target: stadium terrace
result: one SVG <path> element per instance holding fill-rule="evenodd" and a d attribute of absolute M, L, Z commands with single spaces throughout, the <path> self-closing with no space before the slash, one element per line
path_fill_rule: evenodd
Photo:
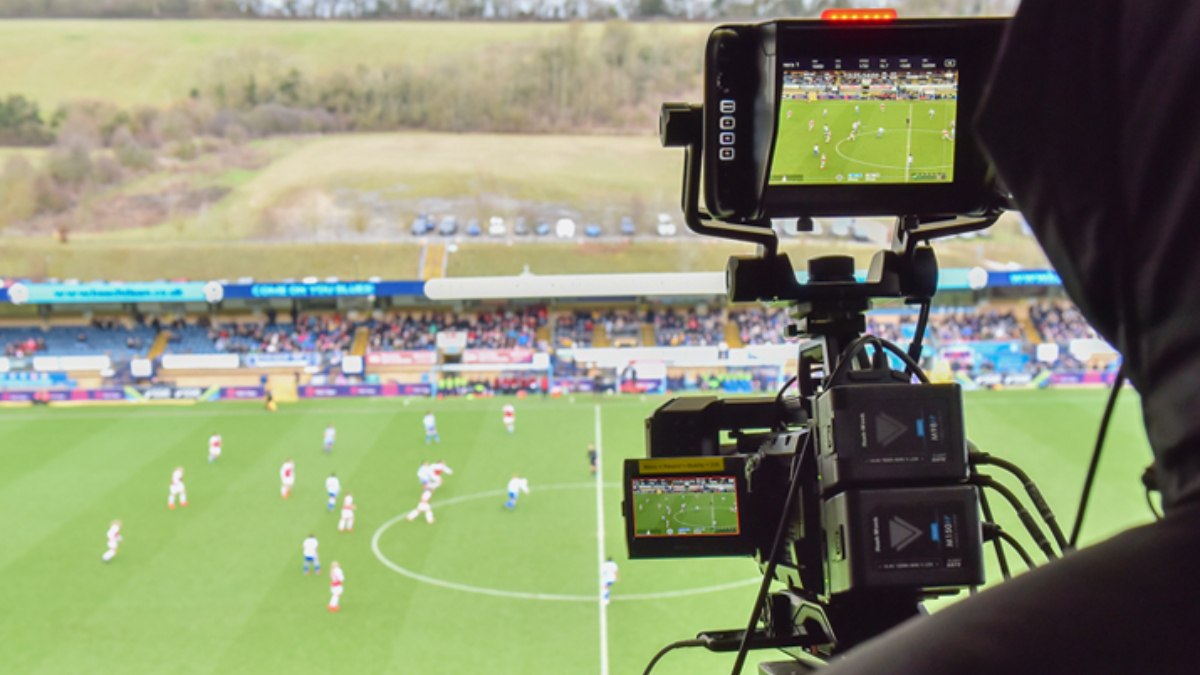
<path fill-rule="evenodd" d="M 339 397 L 567 394 L 576 392 L 657 393 L 688 391 L 756 392 L 776 390 L 795 367 L 795 348 L 785 343 L 786 312 L 755 307 L 725 307 L 719 297 L 569 298 L 523 302 L 432 302 L 422 296 L 422 281 L 299 282 L 227 284 L 214 282 L 103 284 L 8 282 L 0 292 L 0 399 L 8 403 L 252 399 L 272 393 L 280 400 Z M 934 308 L 924 348 L 923 363 L 939 380 L 956 380 L 968 388 L 1097 385 L 1110 381 L 1116 356 L 1061 295 L 1054 273 L 948 270 L 943 274 L 947 304 Z M 913 338 L 916 312 L 896 305 L 879 307 L 869 315 L 868 331 L 904 345 Z"/>

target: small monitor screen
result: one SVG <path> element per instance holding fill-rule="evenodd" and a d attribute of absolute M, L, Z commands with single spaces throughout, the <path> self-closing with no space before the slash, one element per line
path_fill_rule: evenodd
<path fill-rule="evenodd" d="M 952 183 L 954 174 L 959 79 L 956 58 L 886 56 L 855 58 L 809 58 L 785 60 L 782 64 L 782 82 L 777 133 L 769 180 L 770 185 L 824 185 Z"/>
<path fill-rule="evenodd" d="M 735 536 L 740 534 L 736 482 L 734 476 L 724 475 L 704 476 L 670 476 L 636 477 L 632 479 L 634 538 L 710 536 Z"/>

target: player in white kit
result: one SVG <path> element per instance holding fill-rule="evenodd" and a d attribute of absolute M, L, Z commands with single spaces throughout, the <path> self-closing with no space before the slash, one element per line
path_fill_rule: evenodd
<path fill-rule="evenodd" d="M 209 440 L 208 459 L 209 463 L 214 462 L 220 456 L 222 448 L 222 440 L 220 434 L 214 433 Z"/>
<path fill-rule="evenodd" d="M 519 494 L 522 493 L 529 494 L 529 488 L 527 479 L 519 477 L 515 472 L 507 487 L 508 499 L 504 504 L 505 508 L 511 509 L 515 508 Z"/>
<path fill-rule="evenodd" d="M 439 460 L 430 466 L 430 479 L 426 485 L 429 490 L 435 490 L 441 486 L 443 482 L 443 475 L 450 475 L 454 473 L 452 469 L 442 460 Z"/>
<path fill-rule="evenodd" d="M 187 507 L 188 503 L 186 493 L 186 489 L 183 480 L 184 471 L 182 467 L 176 467 L 172 474 L 169 491 L 168 506 L 169 509 L 174 509 L 176 500 L 178 497 L 181 506 Z"/>
<path fill-rule="evenodd" d="M 336 561 L 331 562 L 331 573 L 330 577 L 331 585 L 331 598 L 327 608 L 331 612 L 338 612 L 340 608 L 340 598 L 343 592 L 344 574 L 339 563 Z"/>
<path fill-rule="evenodd" d="M 314 534 L 310 534 L 303 542 L 302 547 L 304 559 L 304 575 L 310 574 L 310 567 L 315 569 L 316 574 L 320 575 L 320 564 L 318 554 L 319 543 Z"/>
<path fill-rule="evenodd" d="M 351 493 L 347 493 L 344 498 L 341 512 L 341 516 L 338 526 L 338 530 L 352 532 L 354 524 L 354 514 L 356 507 Z"/>
<path fill-rule="evenodd" d="M 434 523 L 434 517 L 430 503 L 433 493 L 430 489 L 425 489 L 422 494 L 418 504 L 406 517 L 408 521 L 413 521 L 423 512 L 428 524 Z"/>
<path fill-rule="evenodd" d="M 335 473 L 331 473 L 324 483 L 328 494 L 328 510 L 331 511 L 335 510 L 337 497 L 340 492 L 340 480 L 337 478 Z"/>
<path fill-rule="evenodd" d="M 601 566 L 601 577 L 603 589 L 602 594 L 603 603 L 607 606 L 610 602 L 611 588 L 618 580 L 619 576 L 618 566 L 610 556 Z"/>
<path fill-rule="evenodd" d="M 425 440 L 426 444 L 441 442 L 436 426 L 436 419 L 432 411 L 427 411 L 423 418 L 423 424 L 425 432 Z"/>
<path fill-rule="evenodd" d="M 433 479 L 433 468 L 431 463 L 427 461 L 423 461 L 419 467 L 416 475 L 422 488 L 427 490 L 430 483 Z"/>
<path fill-rule="evenodd" d="M 280 469 L 281 489 L 281 497 L 285 499 L 289 497 L 295 482 L 295 469 L 293 460 L 289 457 L 283 464 Z"/>
<path fill-rule="evenodd" d="M 121 524 L 120 520 L 113 520 L 107 532 L 107 551 L 103 554 L 102 559 L 105 563 L 110 562 L 117 554 L 119 543 L 123 540 L 120 532 L 121 528 Z"/>
<path fill-rule="evenodd" d="M 510 434 L 515 432 L 515 410 L 514 406 L 510 404 L 506 404 L 503 409 L 503 422 L 505 427 Z"/>
<path fill-rule="evenodd" d="M 324 449 L 326 453 L 332 452 L 336 438 L 336 430 L 333 424 L 329 424 L 324 431 Z"/>

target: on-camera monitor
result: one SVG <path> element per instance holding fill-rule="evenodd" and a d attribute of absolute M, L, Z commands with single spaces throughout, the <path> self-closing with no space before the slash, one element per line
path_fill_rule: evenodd
<path fill-rule="evenodd" d="M 956 59 L 921 56 L 791 58 L 782 62 L 779 113 L 774 151 L 769 178 L 769 185 L 937 184 L 954 181 L 959 75 Z"/>
<path fill-rule="evenodd" d="M 710 536 L 736 536 L 740 534 L 736 479 L 730 475 L 710 475 L 706 476 L 657 476 L 632 478 L 632 510 L 635 538 Z"/>

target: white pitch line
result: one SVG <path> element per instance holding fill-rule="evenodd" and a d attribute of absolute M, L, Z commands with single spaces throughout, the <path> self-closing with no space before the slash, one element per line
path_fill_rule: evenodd
<path fill-rule="evenodd" d="M 604 588 L 603 569 L 606 561 L 605 546 L 605 532 L 603 489 L 603 465 L 601 419 L 601 410 L 599 404 L 594 406 L 595 420 L 596 480 L 596 504 L 598 555 L 599 596 L 600 654 L 600 675 L 608 675 L 609 671 L 607 614 L 607 606 L 604 600 Z"/>
<path fill-rule="evenodd" d="M 905 171 L 905 183 L 910 182 L 910 174 L 911 166 L 907 159 L 911 156 L 911 146 L 913 123 L 913 105 L 911 102 L 909 105 L 907 120 L 907 129 L 906 152 L 904 159 Z"/>

